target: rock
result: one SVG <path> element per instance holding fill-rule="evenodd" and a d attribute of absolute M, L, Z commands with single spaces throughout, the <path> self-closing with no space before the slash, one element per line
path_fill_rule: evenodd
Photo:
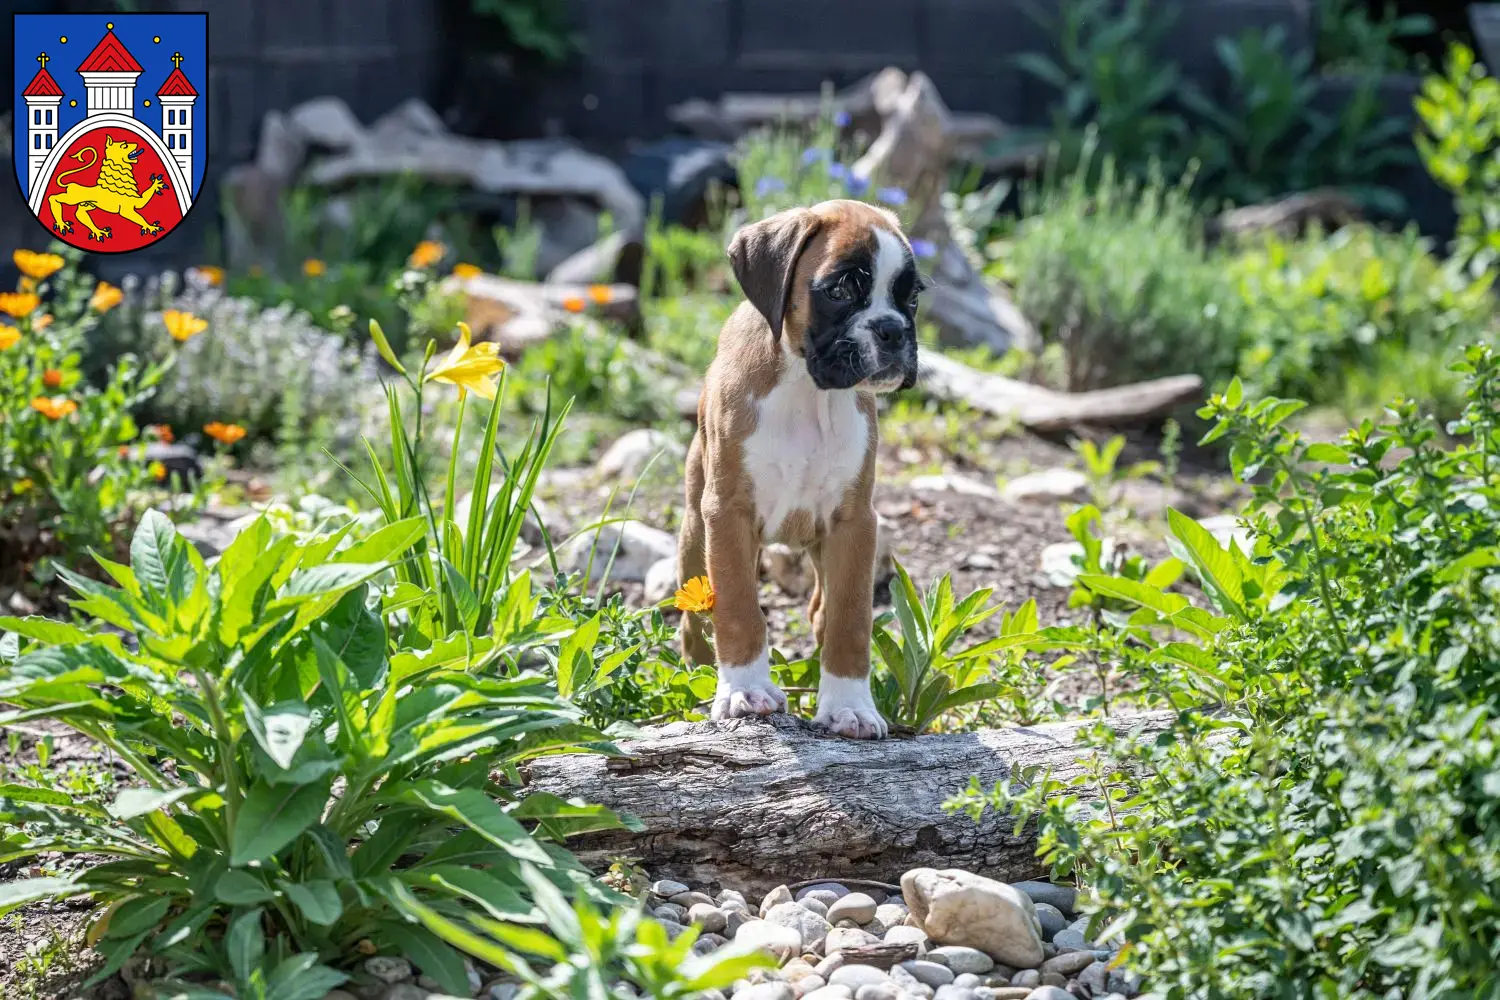
<path fill-rule="evenodd" d="M 912 960 L 900 963 L 899 967 L 919 981 L 934 988 L 952 983 L 955 977 L 953 971 L 946 966 L 935 961 L 919 960 Z"/>
<path fill-rule="evenodd" d="M 856 994 L 849 986 L 837 984 L 828 984 L 805 995 L 802 1000 L 854 1000 Z"/>
<path fill-rule="evenodd" d="M 989 986 L 1004 986 L 1009 985 L 1017 970 L 1005 965 L 997 964 L 985 978 L 985 984 Z"/>
<path fill-rule="evenodd" d="M 430 992 L 410 982 L 403 982 L 390 986 L 382 995 L 382 1000 L 427 1000 Z"/>
<path fill-rule="evenodd" d="M 1040 984 L 1040 971 L 1036 969 L 1026 969 L 1018 972 L 1012 977 L 1011 981 L 1012 985 L 1019 987 L 1034 988 Z"/>
<path fill-rule="evenodd" d="M 726 911 L 726 925 L 724 933 L 732 939 L 743 925 L 756 919 L 746 910 L 735 909 Z"/>
<path fill-rule="evenodd" d="M 406 959 L 394 956 L 373 956 L 362 963 L 362 970 L 372 978 L 385 984 L 396 984 L 412 978 L 412 967 Z"/>
<path fill-rule="evenodd" d="M 714 906 L 712 898 L 705 893 L 697 891 L 690 890 L 686 892 L 676 894 L 670 898 L 670 902 L 675 905 L 689 909 L 693 906 L 702 904 L 710 906 Z"/>
<path fill-rule="evenodd" d="M 567 572 L 588 572 L 588 583 L 594 585 L 607 577 L 616 582 L 643 582 L 651 566 L 663 559 L 675 558 L 676 542 L 671 534 L 639 521 L 628 520 L 602 525 L 592 531 L 586 531 L 563 545 L 558 551 L 559 565 Z"/>
<path fill-rule="evenodd" d="M 765 576 L 773 582 L 786 594 L 793 597 L 802 597 L 810 593 L 813 585 L 814 573 L 811 560 L 806 550 L 793 548 L 782 543 L 773 543 L 763 546 L 761 554 L 761 569 Z M 807 898 L 799 893 L 798 900 Z"/>
<path fill-rule="evenodd" d="M 1043 974 L 1050 973 L 1056 973 L 1067 977 L 1075 975 L 1095 962 L 1095 958 L 1092 952 L 1078 951 L 1062 953 L 1043 962 L 1039 969 Z"/>
<path fill-rule="evenodd" d="M 813 894 L 826 892 L 833 893 L 836 898 L 840 898 L 851 893 L 849 889 L 840 883 L 832 882 L 823 882 L 809 885 L 802 888 L 797 891 L 795 898 L 799 900 Z"/>
<path fill-rule="evenodd" d="M 929 941 L 929 936 L 922 928 L 913 927 L 903 924 L 888 929 L 883 937 L 884 941 L 893 943 L 902 942 L 910 942 L 915 943 L 925 948 Z"/>
<path fill-rule="evenodd" d="M 810 962 L 803 958 L 795 958 L 783 965 L 779 974 L 782 979 L 789 982 L 794 982 L 803 977 L 816 974 L 815 963 Z"/>
<path fill-rule="evenodd" d="M 1087 940 L 1082 933 L 1071 926 L 1056 933 L 1052 942 L 1060 951 L 1068 951 L 1073 952 L 1094 950 L 1094 943 Z"/>
<path fill-rule="evenodd" d="M 935 1000 L 978 1000 L 978 996 L 973 988 L 957 986 L 955 983 L 937 987 L 935 994 Z"/>
<path fill-rule="evenodd" d="M 1022 987 L 989 987 L 993 1000 L 1024 1000 L 1031 992 L 1030 988 Z"/>
<path fill-rule="evenodd" d="M 1066 976 L 1054 972 L 1041 972 L 1040 979 L 1042 986 L 1048 986 L 1065 987 L 1068 981 Z"/>
<path fill-rule="evenodd" d="M 588 285 L 616 283 L 639 284 L 644 246 L 639 234 L 616 229 L 558 263 L 546 276 L 547 283 Z"/>
<path fill-rule="evenodd" d="M 849 964 L 862 964 L 884 969 L 888 969 L 903 962 L 920 957 L 918 944 L 911 942 L 898 943 L 892 942 L 879 942 L 874 944 L 859 945 L 847 947 L 839 952 Z"/>
<path fill-rule="evenodd" d="M 856 990 L 865 985 L 884 984 L 890 982 L 890 977 L 883 971 L 873 966 L 858 964 L 846 964 L 836 969 L 827 977 L 830 985 L 841 985 Z"/>
<path fill-rule="evenodd" d="M 842 952 L 831 951 L 814 966 L 815 973 L 826 980 L 830 979 L 832 972 L 846 964 L 871 964 L 869 963 L 851 963 Z"/>
<path fill-rule="evenodd" d="M 677 922 L 664 920 L 660 922 L 667 935 L 669 940 L 674 940 L 686 930 L 685 926 Z"/>
<path fill-rule="evenodd" d="M 978 949 L 961 946 L 943 946 L 935 948 L 929 948 L 926 958 L 944 965 L 957 974 L 983 974 L 991 972 L 995 967 L 995 962 L 986 954 Z"/>
<path fill-rule="evenodd" d="M 492 1000 L 513 1000 L 518 995 L 520 988 L 519 984 L 511 982 L 503 982 L 490 985 L 488 997 Z"/>
<path fill-rule="evenodd" d="M 863 929 L 855 927 L 836 927 L 827 932 L 825 951 L 832 952 L 878 944 L 881 940 Z"/>
<path fill-rule="evenodd" d="M 735 997 L 747 1000 L 796 1000 L 795 992 L 790 984 L 783 982 L 766 982 L 736 993 Z"/>
<path fill-rule="evenodd" d="M 711 186 L 718 184 L 731 187 L 737 183 L 737 173 L 730 159 L 732 148 L 729 144 L 682 137 L 670 137 L 638 147 L 623 162 L 624 172 L 636 189 L 648 201 L 659 199 L 661 221 L 695 227 L 707 222 L 711 215 L 707 197 Z"/>
<path fill-rule="evenodd" d="M 1084 556 L 1083 545 L 1072 541 L 1049 544 L 1042 550 L 1039 561 L 1039 570 L 1052 587 L 1072 587 L 1082 571 L 1080 563 Z M 1117 547 L 1116 540 L 1107 537 L 1101 540 L 1101 560 L 1106 566 L 1113 561 Z"/>
<path fill-rule="evenodd" d="M 1225 514 L 1200 519 L 1199 524 L 1211 532 L 1221 547 L 1227 548 L 1232 543 L 1238 545 L 1245 554 L 1249 554 L 1253 551 L 1254 537 L 1253 532 L 1243 524 L 1237 515 Z"/>
<path fill-rule="evenodd" d="M 938 492 L 949 491 L 967 495 L 991 498 L 999 498 L 999 492 L 989 485 L 970 478 L 954 475 L 921 475 L 913 478 L 909 484 L 911 489 L 921 492 Z"/>
<path fill-rule="evenodd" d="M 657 919 L 680 923 L 686 919 L 687 911 L 684 907 L 676 904 L 666 903 L 653 909 L 652 913 Z"/>
<path fill-rule="evenodd" d="M 329 150 L 344 151 L 364 139 L 365 130 L 344 101 L 336 97 L 326 96 L 306 101 L 290 110 L 286 116 L 288 124 L 307 144 Z"/>
<path fill-rule="evenodd" d="M 685 450 L 680 443 L 664 432 L 653 428 L 636 428 L 619 437 L 608 447 L 595 464 L 595 472 L 602 477 L 636 479 L 650 466 L 655 471 L 669 470 L 682 460 Z"/>
<path fill-rule="evenodd" d="M 837 924 L 839 920 L 848 919 L 858 924 L 868 924 L 875 916 L 877 905 L 871 897 L 861 892 L 852 892 L 838 900 L 827 909 L 827 918 L 830 923 Z"/>
<path fill-rule="evenodd" d="M 786 902 L 793 902 L 793 897 L 791 891 L 786 885 L 781 885 L 772 890 L 762 899 L 759 909 L 760 916 L 764 917 L 776 906 Z"/>
<path fill-rule="evenodd" d="M 1034 902 L 1040 904 L 1044 903 L 1056 908 L 1065 917 L 1070 919 L 1074 918 L 1077 892 L 1070 887 L 1042 881 L 1022 881 L 1012 883 L 1013 887 L 1028 895 Z"/>
<path fill-rule="evenodd" d="M 369 128 L 373 138 L 378 140 L 379 134 L 392 134 L 443 135 L 447 129 L 441 117 L 425 102 L 418 98 L 409 98 L 376 120 Z"/>
<path fill-rule="evenodd" d="M 877 984 L 870 984 L 860 987 L 855 994 L 855 1000 L 900 1000 L 901 993 L 898 987 L 892 982 L 886 982 Z"/>
<path fill-rule="evenodd" d="M 953 985 L 956 986 L 969 989 L 978 988 L 984 985 L 982 980 L 979 975 L 972 973 L 961 973 L 955 975 Z"/>
<path fill-rule="evenodd" d="M 678 585 L 678 568 L 675 556 L 658 560 L 650 566 L 645 576 L 642 594 L 643 605 L 652 606 L 660 604 L 673 596 Z"/>
<path fill-rule="evenodd" d="M 931 939 L 939 943 L 973 947 L 1006 964 L 1025 967 L 1038 965 L 1043 960 L 1042 943 L 1031 898 L 1007 884 L 957 869 L 913 869 L 902 876 L 903 895 L 911 912 Z"/>
<path fill-rule="evenodd" d="M 1142 981 L 1140 974 L 1129 970 L 1114 969 L 1108 971 L 1107 988 L 1112 993 L 1122 994 L 1127 997 L 1133 997 L 1140 992 Z"/>
<path fill-rule="evenodd" d="M 280 112 L 271 110 L 262 119 L 255 166 L 282 185 L 290 185 L 303 164 L 307 152 L 305 140 Z"/>
<path fill-rule="evenodd" d="M 694 953 L 700 955 L 709 953 L 722 947 L 728 943 L 728 939 L 720 934 L 711 932 L 702 934 L 694 943 L 692 949 Z"/>
<path fill-rule="evenodd" d="M 687 917 L 690 922 L 699 926 L 707 933 L 716 933 L 723 930 L 727 923 L 726 914 L 712 903 L 696 903 L 687 910 Z"/>
<path fill-rule="evenodd" d="M 1077 973 L 1077 982 L 1087 988 L 1096 996 L 1106 992 L 1109 978 L 1109 971 L 1105 963 L 1096 960 Z"/>
<path fill-rule="evenodd" d="M 1062 988 L 1051 985 L 1044 985 L 1032 990 L 1025 1000 L 1077 1000 L 1072 995 Z"/>
<path fill-rule="evenodd" d="M 826 919 L 829 909 L 823 902 L 816 898 L 809 897 L 798 901 L 796 905 L 798 905 Z"/>
<path fill-rule="evenodd" d="M 1065 928 L 1068 920 L 1056 906 L 1042 902 L 1036 902 L 1035 908 L 1042 930 L 1043 941 L 1051 942 L 1057 932 Z"/>
<path fill-rule="evenodd" d="M 745 897 L 741 892 L 731 889 L 723 889 L 713 898 L 721 907 L 731 903 L 738 904 L 739 908 L 748 908 L 748 904 Z"/>
<path fill-rule="evenodd" d="M 888 929 L 902 924 L 909 912 L 903 903 L 887 902 L 877 906 L 875 912 L 874 919 Z"/>
<path fill-rule="evenodd" d="M 926 998 L 931 998 L 935 992 L 934 988 L 920 981 L 911 973 L 897 965 L 892 968 L 890 973 L 891 979 L 905 994 Z"/>
<path fill-rule="evenodd" d="M 801 934 L 798 929 L 766 920 L 752 920 L 742 925 L 734 937 L 736 944 L 751 948 L 767 951 L 781 961 L 785 961 L 792 956 L 800 954 L 803 942 Z"/>
<path fill-rule="evenodd" d="M 797 897 L 798 900 L 814 899 L 822 903 L 828 908 L 846 893 L 837 893 L 825 888 L 813 888 L 799 893 Z"/>
<path fill-rule="evenodd" d="M 1012 502 L 1081 502 L 1087 500 L 1090 494 L 1088 477 L 1079 471 L 1066 468 L 1053 468 L 1020 476 L 1008 482 L 1000 491 L 1003 498 Z"/>
<path fill-rule="evenodd" d="M 782 903 L 770 910 L 764 919 L 770 923 L 794 929 L 800 935 L 801 949 L 821 953 L 832 928 L 827 920 L 798 903 Z"/>
<path fill-rule="evenodd" d="M 792 985 L 795 996 L 799 998 L 823 988 L 827 985 L 823 979 L 815 974 L 811 974 L 792 980 Z"/>

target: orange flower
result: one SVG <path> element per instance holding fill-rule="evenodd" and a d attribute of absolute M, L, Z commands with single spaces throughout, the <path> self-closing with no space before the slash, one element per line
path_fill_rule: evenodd
<path fill-rule="evenodd" d="M 483 272 L 482 268 L 470 263 L 461 262 L 454 265 L 451 274 L 455 277 L 466 280 L 481 275 Z"/>
<path fill-rule="evenodd" d="M 49 368 L 44 371 L 43 376 L 43 382 L 46 387 L 50 389 L 56 389 L 61 387 L 64 376 L 62 371 Z"/>
<path fill-rule="evenodd" d="M 581 297 L 571 296 L 562 300 L 561 304 L 564 309 L 570 312 L 577 313 L 583 313 L 587 307 L 587 302 Z"/>
<path fill-rule="evenodd" d="M 167 475 L 167 470 L 163 463 L 159 461 L 153 461 L 148 467 L 148 472 L 155 480 L 160 481 L 165 479 Z"/>
<path fill-rule="evenodd" d="M 38 330 L 46 329 L 53 323 L 54 317 L 50 314 L 42 314 L 34 319 L 32 323 L 33 329 Z"/>
<path fill-rule="evenodd" d="M 675 593 L 674 605 L 679 611 L 705 613 L 713 609 L 715 601 L 715 593 L 709 580 L 705 575 L 687 580 Z"/>
<path fill-rule="evenodd" d="M 169 444 L 175 442 L 175 437 L 169 424 L 155 424 L 149 425 L 148 430 L 154 433 L 159 440 L 164 443 Z"/>
<path fill-rule="evenodd" d="M 0 350 L 6 350 L 18 343 L 21 337 L 20 331 L 16 327 L 7 325 L 0 325 Z"/>
<path fill-rule="evenodd" d="M 39 253 L 24 249 L 19 249 L 13 252 L 13 260 L 19 270 L 28 278 L 39 281 L 45 279 L 63 267 L 66 263 L 61 256 L 47 253 Z"/>
<path fill-rule="evenodd" d="M 34 292 L 17 292 L 13 293 L 0 293 L 0 311 L 16 318 L 22 318 L 28 316 L 37 309 L 40 304 L 40 299 Z"/>
<path fill-rule="evenodd" d="M 38 397 L 31 400 L 30 405 L 33 409 L 54 421 L 76 412 L 78 406 L 74 401 L 60 397 Z"/>
<path fill-rule="evenodd" d="M 207 265 L 202 265 L 195 268 L 196 271 L 205 282 L 212 286 L 220 286 L 223 282 L 225 275 L 224 269 L 220 267 Z"/>
<path fill-rule="evenodd" d="M 117 447 L 117 457 L 122 460 L 127 458 L 130 450 L 128 446 L 123 444 Z"/>
<path fill-rule="evenodd" d="M 613 297 L 612 289 L 608 285 L 598 284 L 589 286 L 588 295 L 595 303 L 602 305 L 610 303 Z"/>
<path fill-rule="evenodd" d="M 447 254 L 447 248 L 440 242 L 429 240 L 424 240 L 417 245 L 409 256 L 407 265 L 419 269 L 425 269 L 439 262 Z"/>
<path fill-rule="evenodd" d="M 90 300 L 90 308 L 99 313 L 103 313 L 120 304 L 123 299 L 123 293 L 121 289 L 101 280 L 95 287 Z"/>
<path fill-rule="evenodd" d="M 162 318 L 167 330 L 172 337 L 179 342 L 184 342 L 204 330 L 208 325 L 206 321 L 190 313 L 177 310 L 167 310 L 162 313 Z"/>
<path fill-rule="evenodd" d="M 309 258 L 303 262 L 302 269 L 304 275 L 308 277 L 318 277 L 324 275 L 327 269 L 326 265 L 323 261 L 313 258 Z"/>
<path fill-rule="evenodd" d="M 236 424 L 227 424 L 215 421 L 205 425 L 203 429 L 208 436 L 225 445 L 232 445 L 242 439 L 247 433 L 243 426 Z"/>

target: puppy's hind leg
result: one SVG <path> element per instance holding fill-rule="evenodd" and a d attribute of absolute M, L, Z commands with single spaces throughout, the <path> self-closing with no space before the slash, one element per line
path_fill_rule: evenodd
<path fill-rule="evenodd" d="M 707 575 L 706 535 L 701 508 L 701 502 L 704 486 L 704 472 L 701 439 L 696 433 L 689 448 L 686 466 L 686 505 L 678 541 L 678 577 L 680 586 L 693 578 Z M 684 657 L 694 664 L 711 665 L 715 662 L 714 651 L 698 615 L 685 613 L 681 626 L 681 638 Z"/>

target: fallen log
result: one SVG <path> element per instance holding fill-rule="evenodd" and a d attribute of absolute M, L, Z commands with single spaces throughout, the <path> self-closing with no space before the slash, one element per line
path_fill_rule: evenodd
<path fill-rule="evenodd" d="M 1210 220 L 1205 228 L 1205 235 L 1210 244 L 1267 233 L 1283 238 L 1296 238 L 1316 223 L 1328 232 L 1362 220 L 1363 214 L 1358 202 L 1348 195 L 1335 189 L 1318 189 L 1292 195 L 1275 201 L 1229 210 Z"/>
<path fill-rule="evenodd" d="M 962 868 L 1011 882 L 1042 876 L 1032 829 L 1015 836 L 1013 820 L 989 812 L 979 821 L 945 811 L 942 804 L 976 777 L 986 789 L 1022 768 L 1038 764 L 1062 778 L 1080 771 L 1080 750 L 1073 741 L 1082 722 L 859 742 L 832 736 L 797 717 L 780 715 L 721 723 L 680 723 L 644 729 L 638 739 L 620 741 L 623 757 L 568 755 L 539 758 L 529 766 L 528 790 L 586 799 L 638 818 L 643 828 L 592 833 L 568 841 L 585 862 L 602 869 L 618 856 L 637 858 L 653 875 L 759 893 L 800 877 L 875 879 L 892 883 L 913 867 Z M 1172 713 L 1160 712 L 1112 719 L 1117 732 L 1155 733 L 1169 726 Z"/>
<path fill-rule="evenodd" d="M 933 350 L 924 348 L 919 357 L 919 386 L 931 395 L 946 401 L 958 401 L 992 415 L 1014 419 L 1029 430 L 1048 432 L 1086 424 L 1119 425 L 1148 419 L 1201 396 L 1203 384 L 1199 375 L 1178 375 L 1114 388 L 1068 393 L 979 371 Z"/>

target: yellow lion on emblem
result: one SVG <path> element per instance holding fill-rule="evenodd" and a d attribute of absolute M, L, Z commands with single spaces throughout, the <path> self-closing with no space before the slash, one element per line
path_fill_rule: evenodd
<path fill-rule="evenodd" d="M 96 210 L 120 216 L 138 225 L 142 235 L 155 235 L 163 230 L 161 223 L 149 222 L 138 213 L 158 192 L 167 188 L 164 176 L 151 174 L 150 184 L 144 193 L 138 191 L 132 164 L 141 151 L 137 143 L 125 141 L 116 142 L 106 133 L 102 163 L 97 149 L 90 145 L 72 154 L 82 165 L 59 174 L 55 179 L 59 184 L 66 177 L 100 163 L 97 183 L 92 186 L 68 183 L 63 193 L 51 195 L 48 200 L 54 220 L 54 230 L 63 235 L 74 229 L 72 222 L 63 219 L 62 206 L 77 206 L 76 217 L 89 231 L 91 240 L 102 240 L 112 237 L 112 227 L 95 225 L 89 212 Z M 84 153 L 94 154 L 89 163 L 83 163 Z"/>

